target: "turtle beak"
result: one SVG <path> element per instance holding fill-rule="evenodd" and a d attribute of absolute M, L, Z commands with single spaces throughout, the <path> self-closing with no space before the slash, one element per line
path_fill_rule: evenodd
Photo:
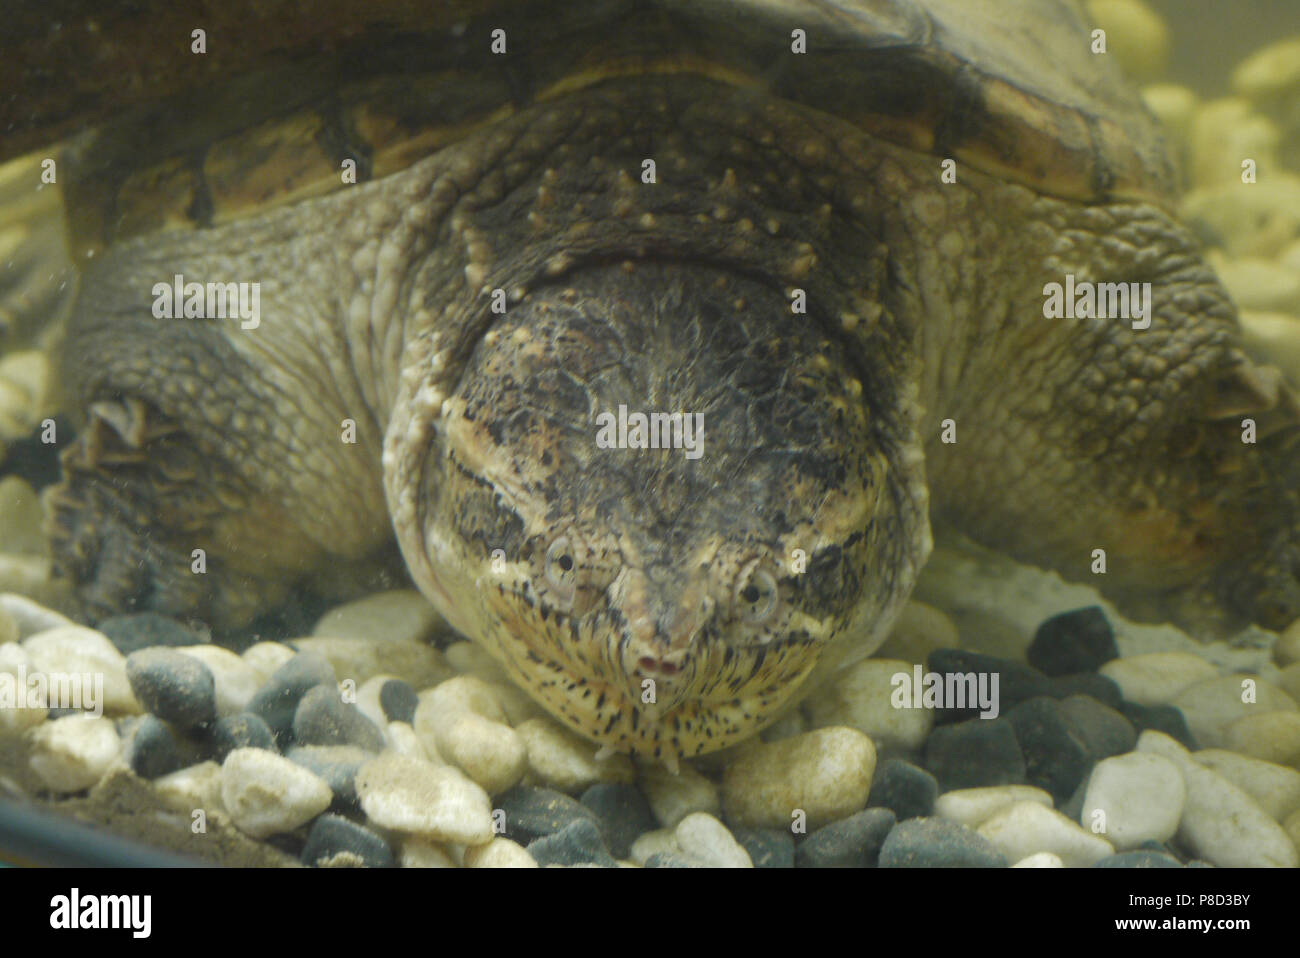
<path fill-rule="evenodd" d="M 699 651 L 699 636 L 713 617 L 715 602 L 707 593 L 705 581 L 681 582 L 668 575 L 651 575 L 626 567 L 610 588 L 610 605 L 622 616 L 623 624 L 618 636 L 617 657 L 630 699 L 648 717 L 657 718 L 669 712 L 692 694 Z"/>

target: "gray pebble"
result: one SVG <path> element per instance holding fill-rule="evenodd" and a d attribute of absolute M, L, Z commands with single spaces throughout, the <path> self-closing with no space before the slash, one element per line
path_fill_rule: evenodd
<path fill-rule="evenodd" d="M 332 689 L 336 687 L 336 678 L 332 667 L 325 658 L 316 653 L 299 652 L 273 673 L 251 699 L 247 710 L 262 718 L 282 745 L 291 739 L 294 716 L 301 699 L 312 688 L 324 684 Z"/>
<path fill-rule="evenodd" d="M 388 680 L 380 689 L 379 698 L 380 706 L 387 720 L 413 724 L 413 717 L 418 704 L 418 695 L 413 687 L 408 683 L 399 679 Z"/>
<path fill-rule="evenodd" d="M 598 818 L 605 844 L 616 858 L 623 859 L 629 857 L 632 844 L 641 834 L 659 828 L 658 823 L 643 793 L 633 785 L 600 783 L 590 787 L 580 798 L 581 804 L 592 811 Z"/>
<path fill-rule="evenodd" d="M 596 812 L 569 796 L 550 789 L 531 786 L 516 786 L 501 794 L 495 801 L 495 806 L 504 812 L 505 836 L 526 847 L 536 839 L 557 833 L 577 821 L 584 820 L 598 825 L 603 831 L 604 827 Z"/>
<path fill-rule="evenodd" d="M 177 620 L 155 612 L 144 612 L 117 616 L 102 620 L 97 627 L 123 655 L 127 656 L 142 649 L 162 646 L 169 647 L 180 647 L 205 644 L 208 640 L 197 632 Z"/>
<path fill-rule="evenodd" d="M 1136 745 L 1137 734 L 1131 722 L 1120 712 L 1087 695 L 1074 695 L 1060 701 L 1061 710 L 1077 734 L 1082 738 L 1094 761 L 1132 751 Z"/>
<path fill-rule="evenodd" d="M 925 770 L 899 758 L 891 758 L 880 764 L 876 769 L 870 789 L 868 806 L 888 808 L 893 811 L 898 820 L 931 815 L 938 792 L 938 783 L 935 777 Z"/>
<path fill-rule="evenodd" d="M 377 753 L 385 747 L 383 733 L 353 704 L 343 702 L 338 689 L 331 685 L 318 685 L 304 694 L 295 712 L 293 723 L 293 734 L 295 742 L 300 745 L 352 745 Z"/>
<path fill-rule="evenodd" d="M 285 754 L 286 758 L 310 771 L 325 781 L 333 792 L 335 797 L 331 807 L 338 811 L 359 811 L 360 804 L 355 782 L 360 767 L 372 758 L 371 754 L 353 746 L 307 746 L 291 747 Z"/>
<path fill-rule="evenodd" d="M 602 843 L 599 830 L 593 819 L 578 819 L 556 833 L 536 839 L 527 846 L 527 850 L 541 866 L 556 864 L 569 866 L 588 864 L 606 867 L 618 867 L 616 862 Z"/>
<path fill-rule="evenodd" d="M 251 747 L 277 751 L 274 737 L 268 725 L 258 716 L 249 712 L 242 712 L 221 719 L 213 726 L 209 740 L 218 762 L 223 762 L 228 754 L 236 748 Z"/>
<path fill-rule="evenodd" d="M 389 844 L 378 834 L 339 815 L 323 813 L 313 824 L 302 853 L 301 862 L 308 867 L 324 867 L 345 862 L 349 865 L 364 867 L 394 867 L 394 857 Z"/>
<path fill-rule="evenodd" d="M 649 868 L 703 868 L 710 867 L 689 856 L 671 852 L 659 852 L 649 857 L 646 861 L 644 867 Z"/>
<path fill-rule="evenodd" d="M 747 828 L 738 826 L 731 829 L 736 840 L 750 856 L 755 868 L 793 868 L 795 864 L 795 851 L 796 847 L 794 837 L 788 830 Z"/>
<path fill-rule="evenodd" d="M 1085 740 L 1067 716 L 1061 702 L 1047 697 L 1039 697 L 1018 705 L 1008 713 L 1007 718 L 1014 728 L 1025 762 L 1027 783 L 1042 788 L 1051 794 L 1057 807 L 1065 804 L 1095 762 Z"/>
<path fill-rule="evenodd" d="M 133 652 L 126 660 L 126 674 L 136 699 L 151 713 L 182 728 L 191 728 L 216 721 L 216 697 L 214 676 L 206 664 L 172 649 L 158 647 Z"/>
<path fill-rule="evenodd" d="M 1111 626 L 1101 608 L 1096 605 L 1058 614 L 1044 621 L 1037 630 L 1034 638 L 1026 651 L 1026 658 L 1031 665 L 1050 676 L 1059 676 L 1085 672 L 1094 672 L 1107 662 L 1118 657 L 1119 652 Z"/>
<path fill-rule="evenodd" d="M 823 827 L 809 834 L 797 847 L 795 859 L 796 868 L 851 867 L 875 867 L 882 844 L 896 821 L 894 813 L 886 808 L 870 808 Z"/>
<path fill-rule="evenodd" d="M 1006 718 L 976 719 L 934 728 L 925 745 L 925 766 L 938 781 L 942 791 L 1005 784 L 1023 784 L 1026 780 L 1026 766 L 1014 728 Z"/>
<path fill-rule="evenodd" d="M 124 758 L 135 773 L 142 778 L 152 780 L 177 770 L 183 766 L 183 758 L 169 726 L 154 715 L 145 715 L 132 722 L 124 737 Z"/>
<path fill-rule="evenodd" d="M 1153 851 L 1136 850 L 1107 856 L 1096 861 L 1092 867 L 1099 868 L 1177 868 L 1182 867 L 1178 860 L 1168 855 Z"/>
<path fill-rule="evenodd" d="M 955 822 L 939 818 L 918 818 L 901 822 L 885 837 L 879 860 L 880 867 L 902 868 L 929 867 L 1008 867 L 1007 858 L 980 834 Z"/>

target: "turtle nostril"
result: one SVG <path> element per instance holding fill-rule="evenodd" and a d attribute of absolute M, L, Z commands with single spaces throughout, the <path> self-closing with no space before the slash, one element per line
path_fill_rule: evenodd
<path fill-rule="evenodd" d="M 672 663 L 654 658 L 650 656 L 642 656 L 638 661 L 638 665 L 642 671 L 660 674 L 666 676 L 670 676 L 675 674 L 679 671 L 679 667 Z"/>

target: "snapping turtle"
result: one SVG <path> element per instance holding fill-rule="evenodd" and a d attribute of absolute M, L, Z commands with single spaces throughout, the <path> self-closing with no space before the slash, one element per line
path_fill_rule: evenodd
<path fill-rule="evenodd" d="M 397 540 L 413 580 L 457 630 L 484 646 L 529 694 L 572 728 L 607 747 L 676 762 L 751 735 L 843 663 L 870 653 L 887 633 L 930 550 L 932 517 L 1025 561 L 1093 582 L 1136 618 L 1174 620 L 1205 636 L 1253 621 L 1277 628 L 1299 614 L 1293 391 L 1241 353 L 1233 305 L 1169 208 L 1175 181 L 1152 122 L 1066 0 L 883 0 L 518 4 L 472 0 L 391 34 L 364 33 L 371 59 L 341 55 L 293 103 L 298 121 L 169 107 L 161 124 L 138 103 L 76 152 L 91 170 L 69 186 L 71 215 L 90 258 L 62 362 L 83 421 L 48 517 L 59 567 L 74 580 L 91 614 L 146 608 L 234 625 L 283 598 L 293 582 Z M 354 158 L 361 182 L 327 189 L 301 170 L 318 153 L 331 171 Z"/>

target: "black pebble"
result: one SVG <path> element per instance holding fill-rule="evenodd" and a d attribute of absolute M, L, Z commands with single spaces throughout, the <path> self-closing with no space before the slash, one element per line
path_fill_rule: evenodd
<path fill-rule="evenodd" d="M 607 867 L 618 867 L 617 863 L 602 843 L 598 827 L 594 820 L 585 818 L 572 822 L 556 833 L 539 838 L 528 844 L 527 849 L 540 866 L 553 864 L 564 865 L 592 864 Z"/>
<path fill-rule="evenodd" d="M 1008 867 L 1007 858 L 980 834 L 957 823 L 939 818 L 919 818 L 900 822 L 885 839 L 879 857 L 879 866 L 897 868 L 951 867 Z"/>
<path fill-rule="evenodd" d="M 340 853 L 349 853 L 359 858 L 364 866 L 381 868 L 394 866 L 394 856 L 388 843 L 378 834 L 341 816 L 327 813 L 317 818 L 312 826 L 301 856 L 302 863 L 309 867 L 319 867 Z"/>
<path fill-rule="evenodd" d="M 1087 695 L 1114 709 L 1118 709 L 1122 701 L 1122 692 L 1116 682 L 1106 676 L 1094 672 L 1076 674 L 1049 678 L 1048 695 L 1054 698 L 1063 699 L 1073 695 Z"/>
<path fill-rule="evenodd" d="M 1048 676 L 1061 676 L 1083 672 L 1094 672 L 1107 662 L 1118 657 L 1119 652 L 1111 626 L 1100 607 L 1090 606 L 1052 616 L 1039 626 L 1026 654 L 1028 662 Z"/>
<path fill-rule="evenodd" d="M 792 868 L 795 864 L 795 841 L 791 831 L 778 829 L 757 829 L 737 826 L 731 830 L 736 841 L 748 852 L 755 868 Z"/>
<path fill-rule="evenodd" d="M 1002 715 L 1017 704 L 1030 698 L 1047 694 L 1049 686 L 1047 677 L 1031 666 L 998 657 L 957 649 L 936 649 L 930 653 L 927 662 L 929 671 L 943 675 L 975 673 L 977 681 L 975 696 L 981 684 L 992 693 L 991 679 L 978 680 L 996 673 L 998 685 L 993 703 Z M 950 707 L 955 703 L 944 701 L 944 707 L 935 710 L 935 721 L 941 724 L 955 722 L 978 716 L 981 710 L 977 702 L 968 702 L 965 708 Z"/>
<path fill-rule="evenodd" d="M 242 712 L 218 720 L 212 728 L 208 741 L 214 752 L 216 761 L 223 762 L 230 752 L 238 748 L 248 747 L 265 749 L 273 752 L 277 751 L 273 734 L 265 722 L 258 716 L 249 712 Z"/>
<path fill-rule="evenodd" d="M 1135 850 L 1122 853 L 1106 856 L 1096 861 L 1092 867 L 1101 868 L 1175 868 L 1182 867 L 1180 862 L 1171 856 L 1157 852 L 1142 850 Z"/>
<path fill-rule="evenodd" d="M 615 858 L 625 859 L 629 857 L 632 843 L 642 834 L 657 828 L 658 824 L 648 803 L 641 791 L 633 785 L 601 783 L 591 786 L 580 798 L 581 805 L 591 810 L 597 817 L 605 844 Z"/>
<path fill-rule="evenodd" d="M 99 623 L 98 628 L 125 657 L 141 649 L 156 647 L 180 647 L 206 644 L 206 638 L 178 621 L 155 612 L 144 612 L 111 617 Z"/>
<path fill-rule="evenodd" d="M 1185 716 L 1178 707 L 1167 704 L 1149 706 L 1123 701 L 1117 709 L 1132 723 L 1138 734 L 1145 730 L 1154 730 L 1170 735 L 1191 751 L 1197 751 L 1198 745 L 1186 722 Z"/>
<path fill-rule="evenodd" d="M 361 766 L 369 759 L 369 755 L 358 754 L 350 756 L 345 750 L 341 755 L 338 747 L 303 746 L 290 748 L 285 754 L 288 759 L 314 773 L 328 784 L 335 796 L 331 808 L 337 811 L 359 811 L 360 803 L 355 784 L 355 778 Z"/>
<path fill-rule="evenodd" d="M 1026 780 L 1026 765 L 1012 724 L 1005 718 L 991 719 L 975 719 L 935 728 L 927 740 L 925 750 L 925 766 L 937 779 L 942 791 L 973 787 L 1008 784 L 1023 784 Z"/>
<path fill-rule="evenodd" d="M 1129 752 L 1135 747 L 1137 734 L 1131 722 L 1120 712 L 1087 695 L 1074 695 L 1060 701 L 1060 707 L 1076 731 L 1083 739 L 1094 761 Z"/>
<path fill-rule="evenodd" d="M 589 821 L 603 828 L 597 812 L 567 795 L 550 789 L 530 786 L 515 786 L 496 798 L 495 806 L 504 812 L 505 836 L 524 846 L 538 838 L 557 833 L 579 820 Z"/>
<path fill-rule="evenodd" d="M 868 807 L 881 807 L 891 809 L 898 820 L 930 815 L 938 792 L 938 782 L 932 774 L 902 759 L 891 758 L 878 765 L 870 789 Z"/>
<path fill-rule="evenodd" d="M 299 652 L 273 673 L 251 699 L 247 709 L 264 720 L 282 746 L 290 742 L 295 712 L 303 696 L 312 688 L 324 684 L 332 689 L 336 687 L 335 673 L 327 660 L 318 654 L 309 652 Z"/>
<path fill-rule="evenodd" d="M 401 679 L 390 679 L 380 688 L 379 700 L 382 711 L 389 721 L 411 723 L 418 703 L 418 695 L 411 685 Z"/>
<path fill-rule="evenodd" d="M 216 721 L 215 681 L 211 670 L 203 662 L 172 649 L 159 647 L 136 651 L 127 657 L 126 673 L 135 696 L 148 711 L 182 728 L 190 728 Z"/>
<path fill-rule="evenodd" d="M 178 770 L 183 764 L 181 754 L 171 730 L 166 724 L 154 715 L 144 715 L 134 722 L 127 733 L 124 753 L 125 759 L 135 773 L 142 778 L 151 780 Z"/>
<path fill-rule="evenodd" d="M 797 845 L 795 860 L 798 868 L 857 867 L 875 867 L 881 847 L 896 821 L 893 811 L 883 808 L 870 808 L 816 830 Z"/>
<path fill-rule="evenodd" d="M 1084 738 L 1074 726 L 1057 700 L 1041 697 L 1020 704 L 1008 713 L 1007 718 L 1014 728 L 1025 762 L 1027 783 L 1049 791 L 1057 807 L 1065 804 L 1090 769 L 1094 760 Z"/>
<path fill-rule="evenodd" d="M 293 723 L 293 734 L 295 742 L 300 745 L 353 745 L 377 753 L 384 748 L 384 736 L 377 726 L 353 704 L 344 702 L 337 688 L 331 685 L 318 685 L 303 695 L 295 712 Z"/>

